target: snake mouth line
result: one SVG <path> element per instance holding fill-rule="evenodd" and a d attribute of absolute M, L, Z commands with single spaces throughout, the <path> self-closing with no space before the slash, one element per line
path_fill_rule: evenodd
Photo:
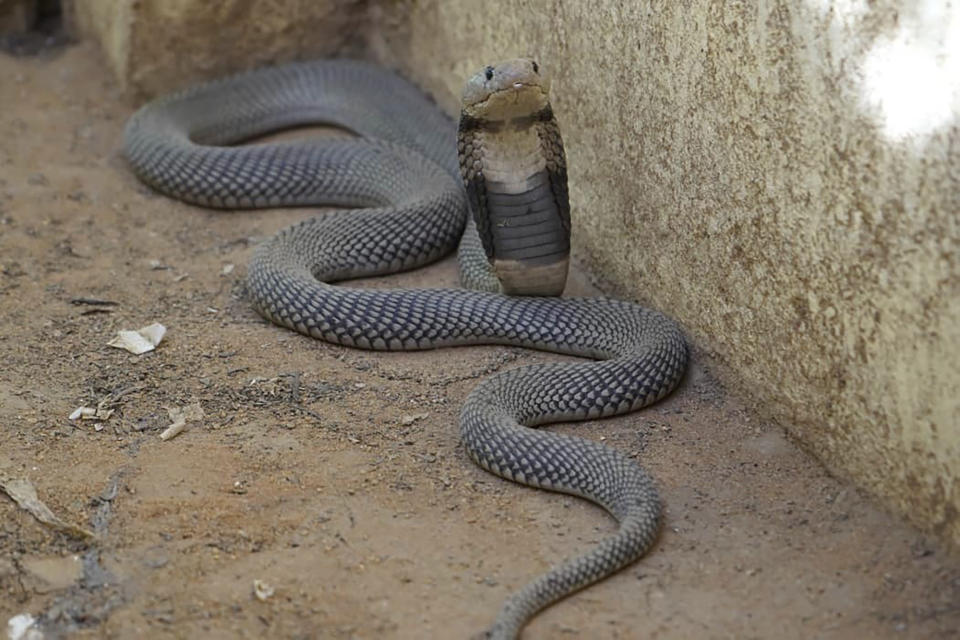
<path fill-rule="evenodd" d="M 530 114 L 539 112 L 545 108 L 549 108 L 549 96 L 545 89 L 538 84 L 517 82 L 508 87 L 491 92 L 481 101 L 464 105 L 464 112 L 480 122 L 495 122 L 505 120 L 528 120 L 532 123 L 532 118 L 525 118 Z"/>

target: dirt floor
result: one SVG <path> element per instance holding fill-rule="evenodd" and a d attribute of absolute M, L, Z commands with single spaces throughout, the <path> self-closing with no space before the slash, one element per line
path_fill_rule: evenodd
<path fill-rule="evenodd" d="M 93 543 L 55 532 L 0 494 L 0 625 L 21 612 L 39 617 L 46 637 L 113 638 L 467 638 L 487 626 L 505 595 L 564 556 L 580 552 L 614 528 L 609 518 L 584 501 L 523 488 L 488 475 L 467 460 L 455 427 L 459 406 L 479 378 L 505 367 L 560 358 L 516 348 L 480 347 L 421 353 L 378 354 L 327 345 L 265 323 L 243 299 L 244 266 L 255 244 L 309 212 L 286 210 L 231 214 L 197 209 L 157 196 L 134 180 L 119 152 L 124 122 L 131 112 L 94 48 L 81 44 L 20 58 L 0 53 L 0 476 L 29 480 L 55 515 L 98 534 Z M 603 440 L 640 458 L 657 478 L 666 504 L 666 525 L 657 547 L 644 560 L 539 616 L 524 638 L 954 638 L 960 628 L 960 559 L 883 511 L 847 484 L 832 478 L 814 461 L 717 384 L 696 352 L 691 372 L 676 393 L 654 407 L 625 417 L 556 428 Z M 157 350 L 137 357 L 106 345 L 116 332 L 155 322 L 166 324 L 168 334 Z M 364 285 L 454 285 L 455 265 L 450 259 L 432 268 Z M 171 409 L 197 403 L 206 415 L 173 440 L 160 440 Z M 99 404 L 116 412 L 102 421 L 69 421 L 74 408 Z M 256 579 L 274 588 L 262 601 L 253 594 Z M 595 291 L 576 273 L 572 293 Z"/>

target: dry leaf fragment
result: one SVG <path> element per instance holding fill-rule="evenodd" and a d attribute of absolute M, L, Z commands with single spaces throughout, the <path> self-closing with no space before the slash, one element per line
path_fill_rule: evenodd
<path fill-rule="evenodd" d="M 158 322 L 153 324 L 143 327 L 135 331 L 123 330 L 117 332 L 117 336 L 108 343 L 109 346 L 120 348 L 137 355 L 151 351 L 160 343 L 166 332 L 166 327 Z"/>
<path fill-rule="evenodd" d="M 174 437 L 183 431 L 188 421 L 199 421 L 203 419 L 204 413 L 199 403 L 196 403 L 180 408 L 167 408 L 168 414 L 170 418 L 173 422 L 159 435 L 162 440 L 168 440 Z"/>
<path fill-rule="evenodd" d="M 58 518 L 38 497 L 35 488 L 28 480 L 11 478 L 0 475 L 0 488 L 22 508 L 29 512 L 39 521 L 60 531 L 76 537 L 88 539 L 94 537 L 93 533 L 78 526 L 67 523 Z"/>

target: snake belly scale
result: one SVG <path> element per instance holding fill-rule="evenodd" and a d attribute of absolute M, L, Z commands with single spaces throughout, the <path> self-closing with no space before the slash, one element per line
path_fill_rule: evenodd
<path fill-rule="evenodd" d="M 468 395 L 460 415 L 461 438 L 470 457 L 486 470 L 522 484 L 581 496 L 602 506 L 619 522 L 618 530 L 586 553 L 561 563 L 508 597 L 486 636 L 513 639 L 539 610 L 635 561 L 650 548 L 659 530 L 660 503 L 653 481 L 635 461 L 614 449 L 589 440 L 532 428 L 546 423 L 594 418 L 635 410 L 661 398 L 675 388 L 685 368 L 689 352 L 680 328 L 666 316 L 629 302 L 608 299 L 511 296 L 499 291 L 529 292 L 522 278 L 503 285 L 528 266 L 548 289 L 556 289 L 567 268 L 562 226 L 569 226 L 564 162 L 548 102 L 529 113 L 504 112 L 500 81 L 516 86 L 516 74 L 531 74 L 528 60 L 484 69 L 467 84 L 458 140 L 458 127 L 413 86 L 386 69 L 355 61 L 320 61 L 252 71 L 189 89 L 146 104 L 128 121 L 124 150 L 134 173 L 157 190 L 186 202 L 221 208 L 341 204 L 354 209 L 327 211 L 284 230 L 256 249 L 248 268 L 248 291 L 255 308 L 272 322 L 328 342 L 366 349 L 413 350 L 472 344 L 516 345 L 599 360 L 522 366 L 487 378 Z M 460 242 L 461 280 L 474 289 L 356 289 L 329 284 L 337 280 L 413 269 L 447 255 Z M 513 154 L 497 151 L 498 130 L 484 114 L 498 105 L 511 122 L 541 127 L 543 145 Z M 357 134 L 353 139 L 231 145 L 277 129 L 316 123 L 333 124 Z M 520 220 L 531 233 L 499 232 L 515 220 L 511 208 L 522 204 L 539 217 Z M 519 178 L 510 174 L 510 159 L 524 157 L 529 166 Z M 485 216 L 468 217 L 468 200 L 473 208 L 490 206 L 498 223 Z M 520 246 L 522 237 L 535 237 L 534 250 Z"/>

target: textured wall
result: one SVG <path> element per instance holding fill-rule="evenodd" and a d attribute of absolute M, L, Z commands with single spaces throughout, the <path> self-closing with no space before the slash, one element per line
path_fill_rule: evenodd
<path fill-rule="evenodd" d="M 353 50 L 360 39 L 365 13 L 363 0 L 219 0 L 212 2 L 201 0 L 63 0 L 68 3 L 79 33 L 91 35 L 103 43 L 108 60 L 130 96 L 139 98 L 157 95 L 199 80 L 207 79 L 229 72 L 297 59 L 327 56 Z"/>
<path fill-rule="evenodd" d="M 723 377 L 809 446 L 831 469 L 854 480 L 920 524 L 960 543 L 960 131 L 960 50 L 960 9 L 938 2 L 830 0 L 691 0 L 683 3 L 492 0 L 479 7 L 466 0 L 382 4 L 376 49 L 384 60 L 395 61 L 452 107 L 462 78 L 491 59 L 533 54 L 554 68 L 554 107 L 565 133 L 578 251 L 618 294 L 649 301 L 680 319 L 696 342 L 714 358 Z"/>
<path fill-rule="evenodd" d="M 648 301 L 678 318 L 727 382 L 752 397 L 758 408 L 784 425 L 835 471 L 852 479 L 921 525 L 960 543 L 960 134 L 957 119 L 960 114 L 960 5 L 927 0 L 689 0 L 684 2 L 504 0 L 383 0 L 370 5 L 368 31 L 371 54 L 415 79 L 453 113 L 464 77 L 493 60 L 532 54 L 554 69 L 554 106 L 565 132 L 578 254 L 621 295 Z M 114 27 L 96 29 L 120 75 L 133 92 L 148 95 L 229 69 L 341 51 L 350 44 L 363 7 L 347 0 L 311 3 L 306 0 L 114 0 L 98 19 Z M 75 0 L 79 12 L 97 13 L 98 0 Z"/>
<path fill-rule="evenodd" d="M 37 12 L 37 0 L 0 0 L 0 35 L 5 35 L 11 33 L 22 33 L 31 29 L 36 18 Z"/>

